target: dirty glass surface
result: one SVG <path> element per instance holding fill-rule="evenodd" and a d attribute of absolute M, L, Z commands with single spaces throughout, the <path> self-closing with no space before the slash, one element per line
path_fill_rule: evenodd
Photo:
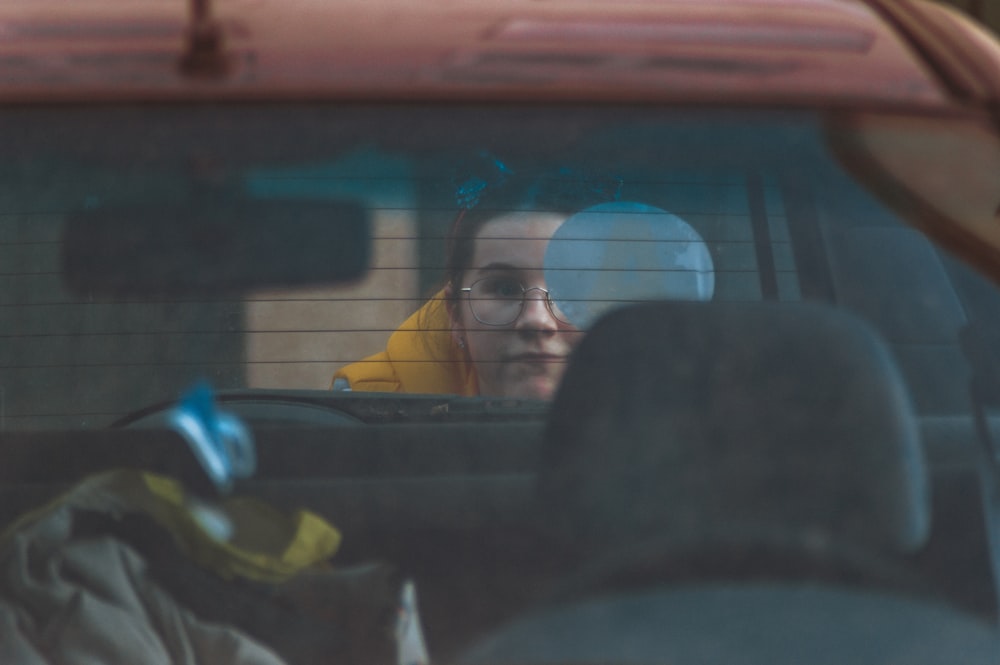
<path fill-rule="evenodd" d="M 593 190 L 579 200 L 618 205 L 618 218 L 653 219 L 632 238 L 600 246 L 601 224 L 573 218 L 589 242 L 562 242 L 549 253 L 549 273 L 585 328 L 614 301 L 670 298 L 721 301 L 823 301 L 850 310 L 874 324 L 894 350 L 921 413 L 947 414 L 965 411 L 968 362 L 958 346 L 958 331 L 971 320 L 995 317 L 992 289 L 913 230 L 839 166 L 825 143 L 823 119 L 809 114 L 657 112 L 626 110 L 587 113 L 560 109 L 538 114 L 516 109 L 448 111 L 431 107 L 417 110 L 242 109 L 14 111 L 5 116 L 2 215 L 3 429 L 104 427 L 138 408 L 175 398 L 191 382 L 203 377 L 218 389 L 257 388 L 326 390 L 337 368 L 382 351 L 391 332 L 445 283 L 446 242 L 461 201 L 462 183 L 497 178 L 499 163 L 515 177 L 548 179 L 569 192 Z M 223 208 L 225 196 L 266 203 L 351 202 L 365 207 L 373 234 L 370 271 L 354 283 L 281 290 L 258 288 L 221 297 L 215 294 L 109 296 L 66 281 L 63 242 L 68 218 L 87 211 L 189 204 L 207 186 L 226 190 L 213 203 Z M 661 281 L 636 282 L 660 248 L 688 242 L 699 254 L 674 272 L 675 285 L 665 277 L 675 267 L 657 264 Z M 587 284 L 604 270 L 623 283 Z M 273 222 L 281 235 L 280 211 Z"/>
<path fill-rule="evenodd" d="M 263 447 L 256 469 L 262 482 L 244 486 L 285 506 L 313 506 L 344 531 L 347 561 L 399 558 L 418 580 L 431 650 L 450 658 L 528 608 L 573 570 L 610 556 L 618 565 L 652 546 L 628 529 L 663 503 L 638 470 L 665 463 L 616 439 L 621 426 L 670 409 L 649 404 L 673 394 L 647 374 L 668 369 L 655 341 L 688 343 L 695 352 L 670 360 L 670 376 L 680 376 L 689 357 L 695 374 L 734 372 L 748 381 L 717 400 L 748 396 L 779 407 L 756 420 L 733 403 L 721 411 L 751 422 L 743 458 L 723 422 L 704 439 L 732 453 L 748 478 L 777 461 L 756 447 L 774 417 L 798 432 L 834 430 L 845 441 L 867 441 L 874 430 L 919 443 L 918 467 L 932 489 L 912 491 L 925 506 L 900 537 L 860 530 L 862 543 L 906 542 L 893 560 L 921 579 L 921 592 L 984 623 L 995 620 L 992 463 L 1000 326 L 1000 294 L 996 285 L 944 250 L 913 216 L 914 204 L 863 179 L 845 142 L 843 118 L 805 111 L 572 107 L 337 106 L 330 105 L 8 108 L 0 118 L 0 434 L 59 434 L 69 447 L 87 432 L 161 429 L 176 402 L 195 388 L 217 394 L 266 444 L 269 430 L 282 446 Z M 859 329 L 892 386 L 887 398 L 902 420 L 829 429 L 823 419 L 844 409 L 837 395 L 797 413 L 795 392 L 769 377 L 792 371 L 772 347 L 765 356 L 750 345 L 715 365 L 696 343 L 652 316 L 650 333 L 622 313 L 637 305 L 666 302 L 707 313 L 712 340 L 767 340 L 769 327 L 786 332 L 786 311 L 809 323 L 787 357 L 823 356 Z M 573 360 L 606 317 L 623 323 L 600 343 L 609 350 L 653 349 L 627 361 Z M 449 243 L 475 217 L 485 219 L 447 303 Z M 554 345 L 508 364 L 502 345 L 540 335 L 515 326 L 542 320 Z M 539 544 L 537 531 L 553 536 L 558 520 L 542 510 L 559 503 L 558 494 L 587 516 L 585 530 L 568 520 L 559 547 Z M 932 157 L 923 172 L 909 160 L 904 184 L 932 181 L 939 192 L 966 178 L 954 161 L 935 178 Z M 611 448 L 581 462 L 560 447 L 577 435 L 606 435 Z M 404 334 L 406 354 L 391 349 L 393 332 L 430 301 L 441 305 L 424 327 Z M 384 381 L 387 343 L 398 364 L 391 371 L 419 376 L 417 386 L 448 386 L 435 395 Z M 17 466 L 5 476 L 12 514 L 40 497 L 19 484 Z M 776 502 L 797 506 L 795 474 L 764 482 Z M 876 454 L 853 475 L 834 462 L 818 478 L 874 477 L 884 460 Z M 679 393 L 692 409 L 714 403 L 724 381 Z M 594 468 L 625 474 L 621 484 L 572 485 Z M 87 468 L 120 466 L 112 448 L 101 448 Z M 952 126 L 984 131 L 975 119 L 941 118 L 940 133 Z M 590 391 L 622 419 L 599 420 Z M 682 437 L 659 420 L 628 440 L 638 441 L 658 427 Z M 428 380 L 452 362 L 459 379 Z M 906 143 L 905 124 L 891 123 L 893 143 Z M 528 378 L 511 389 L 505 362 Z M 63 458 L 59 483 L 73 480 L 71 457 Z M 257 264 L 272 277 L 239 282 Z M 680 516 L 677 529 L 688 539 L 694 518 Z M 561 475 L 563 462 L 585 468 L 569 480 Z M 356 377 L 373 373 L 381 380 L 365 388 Z M 823 373 L 798 384 L 827 386 Z M 574 386 L 559 384 L 565 366 Z M 669 315 L 687 321 L 684 307 Z"/>

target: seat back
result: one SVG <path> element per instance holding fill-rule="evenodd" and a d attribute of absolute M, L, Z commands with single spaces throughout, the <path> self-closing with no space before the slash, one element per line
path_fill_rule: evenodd
<path fill-rule="evenodd" d="M 797 303 L 673 303 L 645 304 L 619 310 L 599 321 L 577 348 L 552 407 L 539 474 L 540 502 L 554 533 L 591 552 L 606 553 L 666 538 L 685 543 L 720 541 L 750 543 L 792 539 L 801 542 L 847 542 L 881 551 L 909 552 L 923 545 L 929 530 L 929 491 L 914 412 L 900 374 L 883 344 L 862 320 L 827 306 Z"/>

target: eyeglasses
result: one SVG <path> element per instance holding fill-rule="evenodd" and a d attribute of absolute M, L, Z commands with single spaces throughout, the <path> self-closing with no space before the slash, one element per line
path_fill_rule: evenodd
<path fill-rule="evenodd" d="M 460 288 L 467 295 L 472 313 L 476 320 L 484 325 L 501 326 L 508 325 L 516 321 L 523 311 L 527 294 L 531 291 L 538 291 L 542 293 L 548 310 L 557 321 L 573 325 L 564 312 L 552 301 L 548 290 L 540 287 L 525 288 L 518 280 L 507 277 L 488 277 L 475 282 L 469 287 Z"/>

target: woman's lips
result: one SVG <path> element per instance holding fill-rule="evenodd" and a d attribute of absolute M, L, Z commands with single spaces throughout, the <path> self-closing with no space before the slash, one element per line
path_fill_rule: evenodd
<path fill-rule="evenodd" d="M 526 353 L 521 353 L 508 356 L 508 361 L 513 362 L 542 363 L 560 363 L 565 362 L 565 356 L 557 354 L 538 352 L 528 352 Z"/>

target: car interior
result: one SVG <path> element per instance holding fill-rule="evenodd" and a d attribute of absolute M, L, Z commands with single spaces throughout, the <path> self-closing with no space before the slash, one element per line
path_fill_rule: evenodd
<path fill-rule="evenodd" d="M 415 584 L 423 630 L 433 660 L 477 663 L 606 662 L 996 662 L 1000 560 L 998 464 L 1000 291 L 906 215 L 836 149 L 832 120 L 812 111 L 531 107 L 286 104 L 3 110 L 6 163 L 0 167 L 0 316 L 4 322 L 0 382 L 0 523 L 7 527 L 88 477 L 113 469 L 139 469 L 174 478 L 195 495 L 215 501 L 219 490 L 203 460 L 169 419 L 183 394 L 203 379 L 215 405 L 251 430 L 256 464 L 231 490 L 288 512 L 304 507 L 327 519 L 344 537 L 331 565 L 345 569 L 379 563 Z M 380 350 L 399 321 L 439 288 L 457 184 L 488 169 L 496 154 L 519 173 L 559 173 L 570 187 L 588 187 L 681 219 L 710 257 L 712 282 L 706 297 L 635 297 L 599 310 L 576 348 L 553 401 L 329 390 L 334 369 Z M 332 652 L 365 663 L 373 636 L 278 608 L 264 618 L 237 612 L 244 599 L 272 598 L 259 583 L 207 581 L 195 568 L 172 569 L 150 558 L 155 579 L 191 607 L 251 630 L 293 662 L 326 662 Z M 130 519 L 96 526 L 151 556 L 164 536 Z M 612 280 L 646 269 L 636 248 L 606 270 Z"/>

